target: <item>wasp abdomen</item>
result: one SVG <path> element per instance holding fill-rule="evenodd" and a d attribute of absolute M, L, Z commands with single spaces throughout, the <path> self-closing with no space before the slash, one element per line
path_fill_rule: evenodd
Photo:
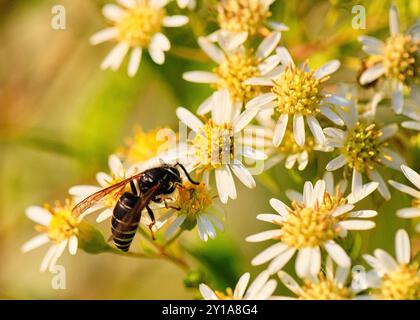
<path fill-rule="evenodd" d="M 113 211 L 112 221 L 111 222 L 112 226 L 111 228 L 113 236 L 113 241 L 117 248 L 123 251 L 128 251 L 132 241 L 136 233 L 140 218 L 139 214 L 137 219 L 137 217 L 127 217 L 127 215 L 132 215 L 131 211 L 139 200 L 139 197 L 133 194 L 126 192 L 121 196 L 116 205 Z"/>

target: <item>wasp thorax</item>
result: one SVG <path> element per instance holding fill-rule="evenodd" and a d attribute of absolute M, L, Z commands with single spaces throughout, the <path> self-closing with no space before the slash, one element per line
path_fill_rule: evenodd
<path fill-rule="evenodd" d="M 234 156 L 234 136 L 232 128 L 229 124 L 217 125 L 210 119 L 198 132 L 192 142 L 195 151 L 195 155 L 199 160 L 202 169 L 218 168 L 224 164 L 230 163 Z"/>
<path fill-rule="evenodd" d="M 286 219 L 281 224 L 282 226 L 280 240 L 290 246 L 299 249 L 305 247 L 314 247 L 319 246 L 329 240 L 335 239 L 341 231 L 337 224 L 343 217 L 335 217 L 331 214 L 337 206 L 345 203 L 345 199 L 340 196 L 336 197 L 332 197 L 327 193 L 325 193 L 323 203 L 315 205 L 314 207 L 308 208 L 295 202 L 292 205 L 292 209 Z"/>
<path fill-rule="evenodd" d="M 323 97 L 321 90 L 322 88 L 322 83 L 328 79 L 328 77 L 320 79 L 315 78 L 312 71 L 305 71 L 306 62 L 302 69 L 297 68 L 294 66 L 287 66 L 278 78 L 274 80 L 274 86 L 272 87 L 272 91 L 277 97 L 277 108 L 280 113 L 310 115 L 315 114 L 319 112 L 319 105 Z"/>
<path fill-rule="evenodd" d="M 151 40 L 152 36 L 161 30 L 162 21 L 166 12 L 162 9 L 155 9 L 150 7 L 147 3 L 138 4 L 135 8 L 126 10 L 121 20 L 117 23 L 117 27 L 120 41 L 125 41 L 133 47 L 147 47 Z"/>
<path fill-rule="evenodd" d="M 72 214 L 72 206 L 70 201 L 66 201 L 64 205 L 59 202 L 57 202 L 54 208 L 48 205 L 45 206 L 45 209 L 51 213 L 52 217 L 48 226 L 37 226 L 38 231 L 47 233 L 50 240 L 56 243 L 59 243 L 65 240 L 68 240 L 72 235 L 77 235 L 79 231 L 78 226 L 79 224 L 77 220 Z"/>
<path fill-rule="evenodd" d="M 314 282 L 307 280 L 306 279 L 298 298 L 305 300 L 348 300 L 354 298 L 354 293 L 348 288 L 335 282 L 335 281 L 327 278 L 322 274 L 320 274 L 318 281 Z"/>
<path fill-rule="evenodd" d="M 253 86 L 244 84 L 245 80 L 259 75 L 259 71 L 257 62 L 252 52 L 237 52 L 226 56 L 225 60 L 221 65 L 214 69 L 214 73 L 220 78 L 219 82 L 215 85 L 216 89 L 220 89 L 227 88 L 232 98 L 237 101 L 246 102 L 261 93 L 261 90 L 259 86 Z"/>
<path fill-rule="evenodd" d="M 179 214 L 185 214 L 190 220 L 196 219 L 198 214 L 202 213 L 211 206 L 212 202 L 212 197 L 205 184 L 201 182 L 198 186 L 189 182 L 185 182 L 183 185 L 178 187 L 178 194 L 175 207 L 179 208 Z"/>
<path fill-rule="evenodd" d="M 350 129 L 344 147 L 344 151 L 349 167 L 354 168 L 359 172 L 363 172 L 367 170 L 373 170 L 377 165 L 381 163 L 381 156 L 387 157 L 382 151 L 380 147 L 386 146 L 387 142 L 380 140 L 382 133 L 375 124 L 366 124 L 361 122 L 357 122 L 354 128 Z"/>
<path fill-rule="evenodd" d="M 411 36 L 405 35 L 397 35 L 387 39 L 385 46 L 384 62 L 386 67 L 386 72 L 387 76 L 397 79 L 406 84 L 413 80 L 415 77 L 419 77 L 418 71 L 416 69 L 416 60 L 420 47 L 420 41 L 415 41 Z"/>
<path fill-rule="evenodd" d="M 259 32 L 264 26 L 266 19 L 272 15 L 264 1 L 256 0 L 221 0 L 217 8 L 218 12 L 218 21 L 222 29 L 233 33 L 248 32 L 248 36 L 252 36 Z"/>
<path fill-rule="evenodd" d="M 418 274 L 418 270 L 419 266 L 417 262 L 416 262 L 409 265 L 405 264 L 400 265 L 393 271 L 389 273 L 385 274 L 377 291 L 377 293 L 381 299 L 400 300 L 420 300 L 420 278 Z"/>

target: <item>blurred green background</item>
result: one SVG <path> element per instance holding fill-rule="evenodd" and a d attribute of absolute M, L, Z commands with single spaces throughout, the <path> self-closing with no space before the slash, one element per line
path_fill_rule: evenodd
<path fill-rule="evenodd" d="M 107 170 L 107 156 L 116 150 L 137 124 L 147 130 L 166 125 L 176 128 L 175 107 L 182 105 L 194 110 L 211 91 L 204 85 L 190 84 L 180 78 L 184 71 L 206 69 L 212 66 L 197 49 L 195 38 L 211 30 L 215 18 L 214 1 L 199 1 L 199 10 L 194 13 L 186 12 L 191 18 L 193 29 L 187 27 L 167 32 L 175 49 L 168 53 L 165 65 L 157 66 L 144 54 L 138 75 L 133 80 L 126 75 L 126 61 L 119 72 L 101 71 L 98 65 L 113 45 L 109 43 L 92 47 L 87 39 L 106 24 L 100 9 L 105 1 L 83 0 L 0 0 L 0 299 L 66 299 L 175 299 L 192 298 L 196 293 L 183 287 L 183 271 L 166 261 L 134 259 L 106 254 L 93 256 L 80 251 L 75 257 L 64 254 L 59 263 L 67 267 L 67 290 L 52 290 L 51 285 L 52 274 L 37 271 L 46 248 L 38 249 L 25 255 L 20 252 L 20 246 L 35 234 L 32 223 L 24 215 L 25 207 L 65 198 L 69 187 L 76 184 L 95 183 L 94 176 L 97 171 Z M 359 58 L 363 56 L 356 40 L 357 35 L 367 33 L 384 38 L 388 35 L 388 11 L 391 1 L 301 1 L 277 1 L 272 5 L 273 19 L 286 23 L 292 30 L 283 34 L 282 41 L 299 62 L 311 55 L 311 66 L 317 67 L 330 58 L 339 58 L 344 64 L 331 83 L 355 81 Z M 268 227 L 263 223 L 256 223 L 255 214 L 269 211 L 268 199 L 274 196 L 285 200 L 284 190 L 291 187 L 300 189 L 303 179 L 311 179 L 316 172 L 322 174 L 325 161 L 319 161 L 310 165 L 301 176 L 280 166 L 259 177 L 259 187 L 254 191 L 239 187 L 239 200 L 228 202 L 224 235 L 205 245 L 199 242 L 195 231 L 182 238 L 205 265 L 210 283 L 217 288 L 234 285 L 239 275 L 248 270 L 254 275 L 263 269 L 251 267 L 248 261 L 267 244 L 247 244 L 243 238 Z M 365 205 L 378 209 L 377 228 L 363 234 L 363 250 L 371 250 L 379 246 L 393 252 L 394 231 L 401 226 L 410 229 L 410 222 L 395 218 L 395 209 L 409 204 L 409 198 L 398 193 L 398 201 L 385 204 L 376 193 Z M 406 29 L 420 14 L 420 1 L 397 1 L 402 28 Z M 67 30 L 54 30 L 50 27 L 52 6 L 60 3 L 66 8 Z M 367 30 L 351 29 L 352 6 L 356 4 L 364 4 L 367 14 Z M 420 169 L 418 153 L 412 153 L 409 160 L 413 168 Z M 108 235 L 109 224 L 105 223 L 99 226 Z M 181 12 L 172 3 L 168 11 Z M 395 179 L 404 181 L 400 174 L 393 173 Z M 279 286 L 278 292 L 287 293 L 283 286 Z M 200 269 L 200 264 L 191 259 L 193 265 Z"/>

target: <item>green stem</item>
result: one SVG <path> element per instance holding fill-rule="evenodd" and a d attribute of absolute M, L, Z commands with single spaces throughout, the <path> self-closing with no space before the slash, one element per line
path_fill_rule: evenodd
<path fill-rule="evenodd" d="M 169 246 L 176 240 L 177 240 L 184 231 L 183 229 L 179 229 L 177 233 L 170 239 L 164 244 L 164 247 L 168 247 Z"/>

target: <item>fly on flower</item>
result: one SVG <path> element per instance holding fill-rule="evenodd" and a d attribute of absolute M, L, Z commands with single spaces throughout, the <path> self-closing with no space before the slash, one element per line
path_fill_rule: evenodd
<path fill-rule="evenodd" d="M 114 71 L 118 69 L 127 53 L 131 50 L 128 66 L 128 74 L 131 78 L 137 73 L 141 60 L 142 52 L 147 49 L 153 61 L 158 64 L 163 64 L 165 60 L 165 52 L 169 50 L 171 46 L 169 40 L 162 32 L 163 27 L 179 27 L 184 25 L 188 22 L 188 18 L 182 15 L 166 16 L 165 6 L 170 0 L 117 0 L 121 6 L 112 4 L 108 4 L 103 7 L 103 14 L 114 25 L 98 32 L 91 37 L 90 42 L 94 45 L 107 41 L 114 41 L 118 43 L 106 57 L 101 64 L 102 69 L 110 69 Z"/>

